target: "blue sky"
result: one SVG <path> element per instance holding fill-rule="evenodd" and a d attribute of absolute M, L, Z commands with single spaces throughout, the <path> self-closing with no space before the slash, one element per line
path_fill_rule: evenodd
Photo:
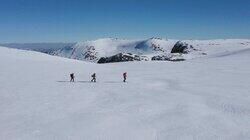
<path fill-rule="evenodd" d="M 148 38 L 154 36 L 181 39 L 201 39 L 224 38 L 250 38 L 250 0 L 0 0 L 0 42 L 68 42 L 108 37 L 131 38 Z"/>

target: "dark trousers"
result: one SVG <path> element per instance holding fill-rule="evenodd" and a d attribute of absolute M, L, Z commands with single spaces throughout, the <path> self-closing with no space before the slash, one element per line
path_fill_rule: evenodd
<path fill-rule="evenodd" d="M 94 78 L 90 81 L 92 82 L 96 82 L 96 78 Z"/>

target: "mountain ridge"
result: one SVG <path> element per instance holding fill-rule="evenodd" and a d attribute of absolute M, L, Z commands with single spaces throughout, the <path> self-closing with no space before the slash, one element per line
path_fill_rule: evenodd
<path fill-rule="evenodd" d="M 127 60 L 136 61 L 148 61 L 152 60 L 157 61 L 182 60 L 186 60 L 191 59 L 202 57 L 208 55 L 214 55 L 217 53 L 222 53 L 226 51 L 230 48 L 233 49 L 238 50 L 250 47 L 250 39 L 225 39 L 203 40 L 180 40 L 160 38 L 156 37 L 145 39 L 130 39 L 108 38 L 101 38 L 96 40 L 92 40 L 82 41 L 74 43 L 35 43 L 31 44 L 27 43 L 15 44 L 6 44 L 7 47 L 30 50 L 46 53 L 52 55 L 73 59 L 85 61 L 98 63 L 101 58 L 103 62 L 112 62 L 111 60 L 115 60 L 113 62 L 123 62 Z"/>

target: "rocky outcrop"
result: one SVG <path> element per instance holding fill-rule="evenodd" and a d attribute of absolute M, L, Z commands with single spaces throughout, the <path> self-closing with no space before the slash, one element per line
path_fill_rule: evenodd
<path fill-rule="evenodd" d="M 161 55 L 153 56 L 151 60 L 154 61 L 182 61 L 186 60 L 184 59 L 182 54 L 170 54 L 168 55 Z"/>
<path fill-rule="evenodd" d="M 180 41 L 178 41 L 174 46 L 171 51 L 171 53 L 179 53 L 186 54 L 194 50 L 197 50 L 191 45 L 190 45 L 187 43 Z"/>
<path fill-rule="evenodd" d="M 134 55 L 130 53 L 120 53 L 109 57 L 101 57 L 98 61 L 97 63 L 101 64 L 104 63 L 112 63 L 119 62 L 134 61 L 146 61 L 149 59 L 145 56 Z"/>

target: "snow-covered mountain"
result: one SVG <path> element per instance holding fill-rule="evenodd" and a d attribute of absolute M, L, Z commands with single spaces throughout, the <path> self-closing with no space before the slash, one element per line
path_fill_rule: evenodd
<path fill-rule="evenodd" d="M 183 60 L 190 59 L 212 55 L 220 52 L 222 53 L 228 49 L 238 49 L 248 47 L 250 46 L 250 40 L 246 39 L 236 39 L 214 40 L 182 40 L 182 41 L 170 39 L 154 38 L 147 39 L 141 40 L 131 40 L 112 38 L 106 38 L 93 41 L 78 42 L 74 45 L 62 48 L 62 49 L 53 52 L 53 55 L 55 55 L 75 59 L 94 62 L 98 62 L 101 58 L 102 60 L 106 59 L 105 63 L 106 62 L 111 62 L 112 58 L 119 56 L 128 56 L 132 59 L 126 59 L 122 57 L 112 62 L 119 62 L 125 60 Z M 137 59 L 132 56 L 135 56 L 146 59 Z"/>
<path fill-rule="evenodd" d="M 101 57 L 108 57 L 119 54 L 120 53 L 128 53 L 136 55 L 143 55 L 148 56 L 170 52 L 176 41 L 174 40 L 169 40 L 158 38 L 154 38 L 143 40 L 131 40 L 112 38 L 107 38 L 103 39 L 99 39 L 94 41 L 92 41 L 79 42 L 73 46 L 69 47 L 66 47 L 55 52 L 54 55 L 75 59 L 82 60 L 97 62 Z"/>
<path fill-rule="evenodd" d="M 198 59 L 194 59 L 178 63 L 174 63 L 166 61 L 158 62 L 153 61 L 147 62 L 105 64 L 101 65 L 53 56 L 38 52 L 0 47 L 0 140 L 7 140 L 129 140 L 243 140 L 250 140 L 250 85 L 250 51 L 248 43 L 241 44 L 245 40 L 218 40 L 211 43 L 207 41 L 191 41 L 186 43 L 193 44 L 194 48 L 199 47 L 211 55 Z M 94 71 L 97 75 L 97 83 L 91 83 L 89 77 Z M 76 78 L 76 83 L 69 83 L 69 75 L 74 71 Z M 122 82 L 122 72 L 128 72 L 127 84 Z"/>
<path fill-rule="evenodd" d="M 91 62 L 102 63 L 122 62 L 127 61 L 180 61 L 197 58 L 204 57 L 208 57 L 212 55 L 216 55 L 219 53 L 225 53 L 229 50 L 236 50 L 248 48 L 250 47 L 250 39 L 228 39 L 206 40 L 179 40 L 159 38 L 141 39 L 133 40 L 113 38 L 105 38 L 92 41 L 86 41 L 75 43 L 35 43 L 13 44 L 4 44 L 4 46 L 21 49 L 38 51 L 52 55 Z"/>

